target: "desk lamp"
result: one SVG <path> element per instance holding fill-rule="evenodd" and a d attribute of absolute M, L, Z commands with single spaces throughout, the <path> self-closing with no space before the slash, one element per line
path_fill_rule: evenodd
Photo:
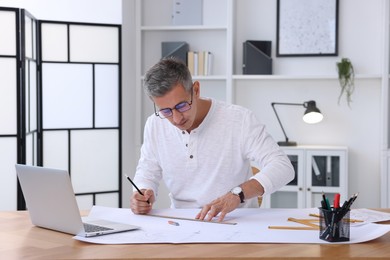
<path fill-rule="evenodd" d="M 284 103 L 272 102 L 271 105 L 274 111 L 281 128 L 285 137 L 285 141 L 282 141 L 278 142 L 278 145 L 283 146 L 295 146 L 298 144 L 297 143 L 293 141 L 289 141 L 289 140 L 284 129 L 279 117 L 275 108 L 275 105 L 289 105 L 302 106 L 307 109 L 306 110 L 303 116 L 303 121 L 309 124 L 313 124 L 318 123 L 323 120 L 323 116 L 320 111 L 316 106 L 316 102 L 312 100 L 302 103 Z"/>

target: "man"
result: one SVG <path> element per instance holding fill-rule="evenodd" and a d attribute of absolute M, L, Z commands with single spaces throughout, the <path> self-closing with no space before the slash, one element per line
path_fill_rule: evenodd
<path fill-rule="evenodd" d="M 156 198 L 159 182 L 162 178 L 170 192 L 171 208 L 202 208 L 195 218 L 208 221 L 218 216 L 218 221 L 223 221 L 225 215 L 238 207 L 249 207 L 258 206 L 257 197 L 266 194 L 270 194 L 283 186 L 294 178 L 294 170 L 288 158 L 265 130 L 265 126 L 258 121 L 252 112 L 245 108 L 200 96 L 200 85 L 198 81 L 192 82 L 192 77 L 186 65 L 175 58 L 164 58 L 151 68 L 145 75 L 144 84 L 145 91 L 154 103 L 155 114 L 149 117 L 146 123 L 144 131 L 144 139 L 134 181 L 142 191 L 143 195 L 135 191 L 131 198 L 131 210 L 137 214 L 146 214 L 152 209 L 152 205 Z M 255 161 L 261 168 L 261 172 L 253 176 L 251 170 L 251 161 Z"/>

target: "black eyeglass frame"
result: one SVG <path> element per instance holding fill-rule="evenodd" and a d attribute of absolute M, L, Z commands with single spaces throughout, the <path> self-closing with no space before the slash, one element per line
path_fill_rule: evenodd
<path fill-rule="evenodd" d="M 153 103 L 154 107 L 154 111 L 156 116 L 160 117 L 161 119 L 165 119 L 173 116 L 173 110 L 177 110 L 178 112 L 183 113 L 190 110 L 192 108 L 191 106 L 193 102 L 193 89 L 191 89 L 191 98 L 190 102 L 186 101 L 181 102 L 177 104 L 172 108 L 163 108 L 158 111 L 157 112 L 155 103 Z M 168 116 L 161 116 L 160 113 L 162 110 L 166 110 L 169 109 L 170 111 L 170 115 Z M 183 109 L 181 112 L 180 108 L 176 108 L 181 105 L 183 104 L 187 104 L 189 107 L 189 108 L 183 111 Z"/>

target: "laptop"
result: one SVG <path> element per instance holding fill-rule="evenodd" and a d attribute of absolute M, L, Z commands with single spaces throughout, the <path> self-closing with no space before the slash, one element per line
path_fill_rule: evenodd
<path fill-rule="evenodd" d="M 36 226 L 75 235 L 89 237 L 127 231 L 138 229 L 138 226 L 131 225 L 98 219 L 90 219 L 87 217 L 81 217 L 68 172 L 64 170 L 48 168 L 36 166 L 29 166 L 18 164 L 15 167 L 22 191 L 25 198 L 27 208 L 29 212 L 32 224 Z"/>

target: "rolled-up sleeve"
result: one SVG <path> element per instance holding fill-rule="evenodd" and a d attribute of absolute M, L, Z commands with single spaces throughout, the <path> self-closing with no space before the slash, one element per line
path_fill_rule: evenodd
<path fill-rule="evenodd" d="M 295 177 L 294 169 L 288 157 L 269 134 L 265 131 L 265 126 L 259 122 L 252 112 L 248 111 L 247 115 L 244 119 L 242 133 L 244 136 L 242 137 L 243 143 L 243 148 L 246 152 L 246 156 L 252 161 L 261 167 L 261 172 L 253 176 L 252 179 L 256 179 L 264 188 L 264 195 L 269 195 L 286 185 Z"/>

